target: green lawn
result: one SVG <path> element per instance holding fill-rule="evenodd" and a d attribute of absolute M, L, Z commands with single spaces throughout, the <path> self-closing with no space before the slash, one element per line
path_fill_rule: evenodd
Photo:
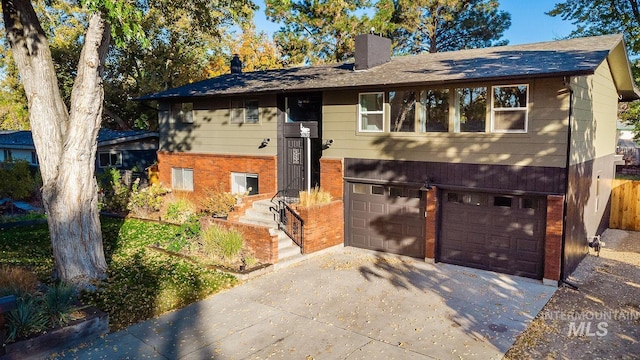
<path fill-rule="evenodd" d="M 236 284 L 236 280 L 233 276 L 198 266 L 187 261 L 151 250 L 147 246 L 151 244 L 168 242 L 181 236 L 182 230 L 176 226 L 132 219 L 125 220 L 101 217 L 105 252 L 109 267 L 107 280 L 99 284 L 96 292 L 81 295 L 83 302 L 91 304 L 110 314 L 110 329 L 114 331 L 173 309 L 179 308 Z M 33 270 L 41 280 L 47 281 L 52 273 L 53 262 L 47 224 L 0 230 L 0 264 L 27 266 Z"/>

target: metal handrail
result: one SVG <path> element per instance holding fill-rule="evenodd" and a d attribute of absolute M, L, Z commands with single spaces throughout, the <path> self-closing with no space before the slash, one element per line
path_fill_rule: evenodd
<path fill-rule="evenodd" d="M 300 247 L 302 255 L 304 252 L 304 222 L 300 215 L 283 200 L 279 200 L 279 229 L 285 232 L 292 240 L 295 243 Z"/>

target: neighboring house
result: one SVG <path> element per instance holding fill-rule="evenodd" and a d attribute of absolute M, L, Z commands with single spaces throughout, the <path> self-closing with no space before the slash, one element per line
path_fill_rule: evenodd
<path fill-rule="evenodd" d="M 297 191 L 318 185 L 344 201 L 345 245 L 390 252 L 556 282 L 566 278 L 588 251 L 587 240 L 605 229 L 614 165 L 618 101 L 638 100 L 622 36 L 616 35 L 390 58 L 390 40 L 372 35 L 356 37 L 355 64 L 327 65 L 279 70 L 229 74 L 139 98 L 159 101 L 160 146 L 159 159 L 160 180 L 176 190 L 192 191 L 196 196 L 217 183 L 229 190 L 268 194 Z"/>
<path fill-rule="evenodd" d="M 638 148 L 638 144 L 634 141 L 634 129 L 633 125 L 628 124 L 618 119 L 617 122 L 617 143 L 616 152 L 618 155 L 622 155 L 623 164 L 626 166 L 631 165 L 636 166 L 640 165 L 640 152 Z"/>
<path fill-rule="evenodd" d="M 130 131 L 119 131 L 104 129 L 100 129 L 98 136 L 98 146 L 96 156 L 96 169 L 100 171 L 109 166 L 121 169 L 131 169 L 136 167 L 141 171 L 156 162 L 158 145 L 158 133 L 156 132 L 134 130 Z M 30 131 L 0 131 L 0 162 L 11 160 L 25 160 L 34 166 L 38 166 L 38 159 Z"/>

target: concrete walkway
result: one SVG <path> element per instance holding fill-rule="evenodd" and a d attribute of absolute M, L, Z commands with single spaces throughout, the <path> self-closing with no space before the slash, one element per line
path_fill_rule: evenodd
<path fill-rule="evenodd" d="M 268 359 L 500 359 L 556 290 L 538 281 L 439 263 L 431 264 L 420 260 L 347 248 L 340 248 L 287 268 L 268 274 L 179 310 L 111 334 L 59 356 L 65 359 Z"/>

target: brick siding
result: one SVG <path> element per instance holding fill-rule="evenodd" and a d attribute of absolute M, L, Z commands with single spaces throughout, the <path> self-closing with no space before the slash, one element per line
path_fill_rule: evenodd
<path fill-rule="evenodd" d="M 213 224 L 216 224 L 226 229 L 234 229 L 242 233 L 245 245 L 259 261 L 266 263 L 275 264 L 278 260 L 278 240 L 276 234 L 271 234 L 268 227 L 245 224 L 208 217 L 204 217 L 200 219 L 202 229 L 205 229 Z"/>
<path fill-rule="evenodd" d="M 431 259 L 435 258 L 436 241 L 437 227 L 436 229 L 437 224 L 436 219 L 438 214 L 437 193 L 437 187 L 432 187 L 434 188 L 426 193 L 426 231 L 425 257 Z"/>
<path fill-rule="evenodd" d="M 258 189 L 260 194 L 277 192 L 277 161 L 275 156 L 255 156 L 227 155 L 196 153 L 185 153 L 158 151 L 158 158 L 159 180 L 165 187 L 172 187 L 172 168 L 193 168 L 194 184 L 194 192 L 187 195 L 194 198 L 201 197 L 207 188 L 218 187 L 225 191 L 231 191 L 231 172 L 250 173 L 258 174 Z"/>
<path fill-rule="evenodd" d="M 309 208 L 300 208 L 296 209 L 304 221 L 304 241 L 304 250 L 305 254 L 311 253 L 344 243 L 344 217 L 343 204 L 342 200 L 333 200 L 330 204 L 311 207 Z"/>
<path fill-rule="evenodd" d="M 320 181 L 322 189 L 330 193 L 334 199 L 343 199 L 343 159 L 328 159 L 320 158 L 321 176 L 321 181 Z"/>
<path fill-rule="evenodd" d="M 561 273 L 562 253 L 563 214 L 564 212 L 564 196 L 554 195 L 549 195 L 547 198 L 547 210 L 546 229 L 545 244 L 544 267 L 544 279 L 555 280 L 560 280 Z"/>

